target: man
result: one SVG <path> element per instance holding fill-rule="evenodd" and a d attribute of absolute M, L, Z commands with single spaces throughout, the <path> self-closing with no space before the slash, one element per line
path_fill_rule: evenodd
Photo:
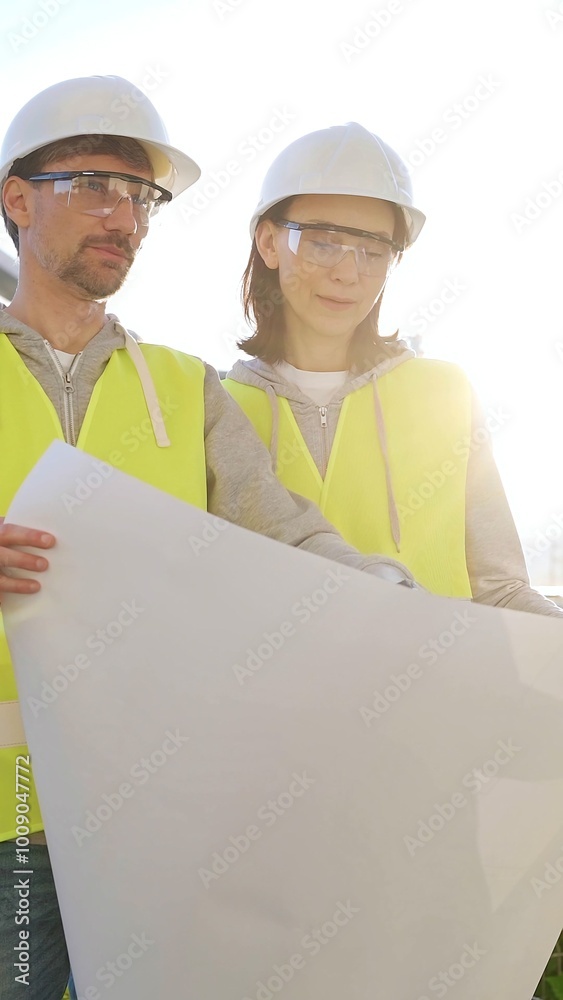
<path fill-rule="evenodd" d="M 408 571 L 388 557 L 364 557 L 346 544 L 311 503 L 286 492 L 272 473 L 268 454 L 235 402 L 224 392 L 213 369 L 194 358 L 159 346 L 138 344 L 113 315 L 105 313 L 105 301 L 122 285 L 149 227 L 150 216 L 196 181 L 200 172 L 193 160 L 170 145 L 163 123 L 149 100 L 128 82 L 116 77 L 92 77 L 62 82 L 34 97 L 17 115 L 5 136 L 0 165 L 4 220 L 20 256 L 19 284 L 12 303 L 0 314 L 0 515 L 4 515 L 19 485 L 52 440 L 58 437 L 172 494 L 252 530 L 411 587 L 416 585 Z M 5 1000 L 25 995 L 30 1000 L 61 1000 L 70 969 L 35 792 L 24 800 L 29 804 L 31 899 L 15 922 L 16 757 L 27 755 L 7 646 L 0 631 L 0 995 Z M 49 565 L 41 553 L 55 543 L 53 536 L 19 526 L 0 524 L 0 592 L 35 593 L 39 581 L 10 577 L 11 566 L 40 573 Z M 27 982 L 14 965 L 21 930 L 29 930 L 30 966 Z"/>

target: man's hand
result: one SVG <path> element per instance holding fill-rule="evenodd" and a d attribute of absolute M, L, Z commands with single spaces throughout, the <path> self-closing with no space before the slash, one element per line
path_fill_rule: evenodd
<path fill-rule="evenodd" d="M 4 523 L 4 519 L 0 517 L 0 598 L 2 592 L 21 593 L 34 593 L 38 591 L 41 585 L 37 580 L 17 578 L 5 574 L 4 569 L 10 567 L 28 570 L 35 572 L 41 572 L 48 568 L 49 563 L 45 558 L 19 550 L 18 546 L 26 546 L 44 549 L 52 547 L 55 542 L 55 536 L 37 530 Z"/>

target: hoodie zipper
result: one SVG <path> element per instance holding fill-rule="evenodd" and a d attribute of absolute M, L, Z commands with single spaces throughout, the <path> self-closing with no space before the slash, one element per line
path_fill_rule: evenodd
<path fill-rule="evenodd" d="M 76 441 L 73 400 L 73 396 L 75 389 L 72 378 L 76 371 L 77 366 L 82 355 L 80 351 L 74 358 L 68 371 L 65 372 L 60 360 L 51 344 L 46 340 L 44 340 L 45 345 L 51 357 L 55 364 L 64 384 L 64 411 L 65 425 L 64 432 L 66 442 L 74 446 Z"/>
<path fill-rule="evenodd" d="M 328 408 L 327 406 L 320 406 L 318 407 L 320 418 L 322 449 L 322 478 L 324 479 L 326 473 L 328 461 L 327 458 L 327 442 L 328 424 L 327 420 Z"/>

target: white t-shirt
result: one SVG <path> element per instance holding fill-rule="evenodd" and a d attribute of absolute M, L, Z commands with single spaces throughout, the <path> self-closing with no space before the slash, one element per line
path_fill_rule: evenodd
<path fill-rule="evenodd" d="M 59 359 L 65 372 L 68 372 L 76 355 L 65 352 L 58 350 L 54 350 Z"/>
<path fill-rule="evenodd" d="M 342 387 L 346 381 L 349 373 L 345 371 L 315 372 L 301 370 L 284 361 L 276 363 L 276 370 L 289 382 L 295 385 L 318 406 L 324 406 L 329 403 L 336 390 Z"/>

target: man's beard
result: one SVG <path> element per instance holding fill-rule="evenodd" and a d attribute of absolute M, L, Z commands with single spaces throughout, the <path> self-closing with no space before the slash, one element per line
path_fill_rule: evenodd
<path fill-rule="evenodd" d="M 83 291 L 91 299 L 104 299 L 110 297 L 123 285 L 135 256 L 127 240 L 116 237 L 111 239 L 85 242 L 68 261 L 59 261 L 56 270 L 57 277 L 66 284 L 71 284 Z M 115 247 L 123 251 L 128 256 L 115 261 L 100 258 L 97 262 L 88 260 L 86 248 L 91 246 L 102 246 Z"/>
<path fill-rule="evenodd" d="M 65 258 L 53 251 L 47 250 L 37 254 L 39 261 L 44 268 L 57 276 L 64 284 L 73 286 L 83 292 L 89 299 L 96 300 L 109 298 L 123 285 L 135 256 L 135 252 L 126 237 L 116 235 L 100 239 L 91 238 L 85 240 L 72 255 Z M 122 251 L 127 256 L 114 261 L 100 257 L 97 261 L 88 259 L 87 247 L 114 247 Z"/>

